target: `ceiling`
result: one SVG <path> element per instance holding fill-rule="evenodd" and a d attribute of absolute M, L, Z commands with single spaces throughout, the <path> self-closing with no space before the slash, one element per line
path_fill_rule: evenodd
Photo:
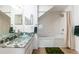
<path fill-rule="evenodd" d="M 59 12 L 64 11 L 65 11 L 65 9 L 69 6 L 67 5 L 56 5 L 50 10 L 53 11 L 61 11 Z"/>
<path fill-rule="evenodd" d="M 63 12 L 67 9 L 68 5 L 52 5 L 53 7 L 42 15 L 41 17 L 45 16 L 43 15 L 48 15 L 49 13 L 54 14 L 58 14 L 59 15 L 63 13 L 61 12 Z"/>

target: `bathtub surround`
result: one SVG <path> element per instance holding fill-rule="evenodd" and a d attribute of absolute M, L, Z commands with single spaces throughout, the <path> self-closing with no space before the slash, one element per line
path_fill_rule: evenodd
<path fill-rule="evenodd" d="M 39 46 L 40 48 L 49 47 L 65 47 L 64 42 L 64 38 L 63 40 L 64 36 L 62 38 L 62 34 L 61 36 L 51 36 L 53 37 L 49 36 L 46 36 L 38 37 L 39 41 Z"/>
<path fill-rule="evenodd" d="M 50 12 L 40 17 L 38 21 L 39 21 L 39 24 L 40 28 L 38 29 L 39 43 L 39 47 L 65 47 L 64 42 L 64 33 L 65 25 L 65 21 L 64 17 L 62 17 L 60 16 L 61 12 Z M 40 27 L 40 25 L 41 25 L 41 26 Z"/>
<path fill-rule="evenodd" d="M 40 17 L 38 21 L 39 22 L 39 26 L 40 24 L 42 28 L 41 29 L 37 29 L 39 30 L 38 33 L 39 36 L 50 36 L 59 35 L 63 35 L 61 34 L 65 32 L 61 30 L 64 29 L 65 24 L 65 20 L 63 16 L 62 18 L 59 14 L 61 14 L 61 12 L 50 12 L 46 14 L 45 15 Z"/>

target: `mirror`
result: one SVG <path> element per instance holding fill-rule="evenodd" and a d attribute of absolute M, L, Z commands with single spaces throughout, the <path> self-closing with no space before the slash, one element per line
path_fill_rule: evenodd
<path fill-rule="evenodd" d="M 25 25 L 33 25 L 33 15 L 31 15 L 30 18 L 31 19 L 29 19 L 25 17 Z"/>
<path fill-rule="evenodd" d="M 15 25 L 22 25 L 22 15 L 15 15 Z"/>

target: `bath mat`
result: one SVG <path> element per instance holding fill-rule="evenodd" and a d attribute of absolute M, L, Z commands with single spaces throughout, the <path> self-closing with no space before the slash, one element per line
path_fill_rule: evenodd
<path fill-rule="evenodd" d="M 64 52 L 58 47 L 53 47 L 49 48 L 45 48 L 47 54 L 64 54 Z"/>
<path fill-rule="evenodd" d="M 35 50 L 35 48 L 32 52 L 32 54 L 38 54 L 38 50 Z"/>

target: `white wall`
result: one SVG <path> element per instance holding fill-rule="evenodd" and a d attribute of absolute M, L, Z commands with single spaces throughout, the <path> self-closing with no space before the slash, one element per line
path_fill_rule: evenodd
<path fill-rule="evenodd" d="M 10 12 L 11 11 L 11 7 L 8 5 L 0 5 L 0 10 L 4 12 Z"/>
<path fill-rule="evenodd" d="M 73 19 L 74 25 L 79 25 L 79 5 L 75 5 L 74 7 L 73 5 L 73 11 L 74 15 L 73 13 L 73 17 L 74 21 Z"/>
<path fill-rule="evenodd" d="M 73 27 L 77 25 L 79 25 L 79 5 L 75 5 L 74 7 L 73 5 L 73 11 L 72 9 L 73 15 L 72 14 L 73 17 L 73 24 L 74 22 Z M 78 36 L 76 37 L 75 38 L 75 50 L 79 52 L 79 42 L 78 38 L 79 40 Z"/>
<path fill-rule="evenodd" d="M 33 32 L 34 30 L 34 26 L 39 23 L 36 21 L 38 21 L 37 16 L 37 6 L 35 5 L 26 5 L 28 6 L 24 5 L 22 11 L 21 11 L 18 13 L 14 10 L 12 11 L 11 24 L 13 24 L 13 26 L 15 29 L 16 30 L 20 29 L 20 31 Z M 15 21 L 14 20 L 15 14 L 18 14 L 19 14 L 19 13 L 23 15 L 23 19 L 22 17 L 23 22 L 22 23 L 24 24 L 20 25 L 15 25 Z M 25 25 L 25 16 L 27 19 L 31 19 L 30 16 L 33 15 L 33 25 Z"/>
<path fill-rule="evenodd" d="M 38 8 L 39 18 L 41 16 L 52 8 L 55 6 L 52 5 L 40 5 L 38 6 L 39 10 Z"/>
<path fill-rule="evenodd" d="M 52 36 L 57 35 L 63 33 L 62 29 L 64 29 L 65 22 L 64 21 L 64 17 L 61 17 L 60 15 L 61 13 L 54 12 L 56 13 L 51 13 L 47 14 L 42 17 L 39 18 L 39 26 L 41 24 L 43 28 L 39 29 L 38 34 L 41 36 Z"/>
<path fill-rule="evenodd" d="M 69 6 L 66 10 L 66 11 L 70 11 L 71 13 L 72 20 L 73 24 L 73 26 L 78 25 L 79 25 L 79 18 L 78 20 L 79 16 L 79 5 L 73 5 Z"/>
<path fill-rule="evenodd" d="M 11 6 L 9 5 L 0 5 L 0 10 L 10 17 L 11 15 Z"/>

